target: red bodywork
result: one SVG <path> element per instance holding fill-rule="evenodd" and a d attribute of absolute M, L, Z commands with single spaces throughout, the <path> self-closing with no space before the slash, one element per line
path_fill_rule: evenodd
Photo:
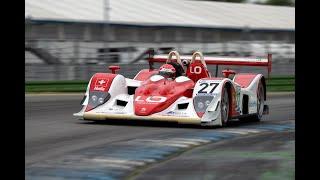
<path fill-rule="evenodd" d="M 237 74 L 234 79 L 234 82 L 238 83 L 242 88 L 247 88 L 251 83 L 256 76 L 258 74 L 251 74 L 247 73 L 249 74 Z"/>
<path fill-rule="evenodd" d="M 195 82 L 197 82 L 199 79 L 204 78 L 210 77 L 210 75 L 208 71 L 200 61 L 196 61 L 192 63 L 188 66 L 188 67 L 186 71 L 186 76 L 188 77 Z"/>
<path fill-rule="evenodd" d="M 115 78 L 117 74 L 103 73 L 96 73 L 92 78 L 90 86 L 90 91 L 101 91 L 108 92 L 109 89 L 114 78 Z"/>
<path fill-rule="evenodd" d="M 90 85 L 90 92 L 93 91 L 95 91 L 108 92 L 113 81 L 113 80 L 117 75 L 118 74 L 102 73 L 97 73 L 92 77 Z M 89 105 L 88 104 L 84 112 L 87 112 L 93 109 L 94 108 Z"/>
<path fill-rule="evenodd" d="M 170 80 L 162 79 L 155 82 L 148 80 L 141 86 L 137 88 L 135 93 L 134 100 L 134 104 L 135 114 L 141 116 L 147 116 L 155 113 L 160 112 L 166 109 L 180 97 L 183 96 L 190 96 L 190 91 L 194 86 L 194 82 L 191 80 L 183 82 L 178 82 Z"/>
<path fill-rule="evenodd" d="M 152 68 L 141 70 L 134 79 L 136 80 L 143 81 L 142 85 L 136 89 L 134 97 L 134 110 L 136 115 L 143 116 L 147 116 L 165 110 L 171 105 L 180 97 L 185 96 L 191 98 L 193 89 L 195 84 L 198 80 L 203 78 L 208 79 L 223 79 L 225 78 L 210 77 L 208 70 L 201 62 L 197 60 L 191 63 L 186 72 L 186 76 L 190 78 L 190 80 L 182 82 L 177 82 L 173 80 L 162 79 L 154 82 L 149 79 L 152 75 L 156 74 L 160 71 Z M 96 73 L 91 80 L 90 91 L 99 91 L 108 92 L 113 80 L 118 74 L 102 73 Z M 222 65 L 234 65 L 257 66 L 268 66 L 268 75 L 271 71 L 271 55 L 268 55 L 268 61 L 264 62 L 254 61 L 250 62 L 240 61 L 231 61 L 212 58 L 206 58 L 204 59 L 207 64 Z M 248 87 L 248 86 L 256 75 L 254 74 L 238 74 L 234 81 L 244 87 Z M 236 92 L 233 86 L 231 86 L 230 101 L 231 104 L 229 114 L 231 116 L 236 116 L 240 114 L 236 110 Z M 166 58 L 149 58 L 149 63 L 158 62 L 166 62 Z M 117 66 L 109 66 L 113 73 L 120 68 Z M 225 73 L 234 74 L 232 71 L 225 71 Z M 88 106 L 85 111 L 88 111 L 92 108 Z M 197 114 L 200 117 L 204 114 Z"/>
<path fill-rule="evenodd" d="M 148 69 L 144 69 L 142 70 L 138 73 L 134 79 L 136 80 L 143 81 L 144 81 L 148 79 L 153 75 L 158 73 L 159 71 L 154 69 L 152 70 Z"/>

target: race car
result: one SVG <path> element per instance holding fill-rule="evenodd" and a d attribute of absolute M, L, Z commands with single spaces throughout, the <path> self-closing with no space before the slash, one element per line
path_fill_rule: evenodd
<path fill-rule="evenodd" d="M 143 69 L 132 79 L 131 79 L 115 72 L 121 68 L 118 66 L 108 66 L 112 73 L 97 73 L 92 76 L 90 80 L 84 97 L 81 103 L 83 107 L 80 112 L 73 114 L 83 120 L 95 121 L 104 120 L 136 120 L 159 121 L 168 121 L 186 124 L 197 124 L 205 126 L 223 126 L 227 125 L 229 120 L 234 119 L 256 121 L 260 121 L 263 115 L 269 112 L 266 102 L 266 79 L 262 74 L 248 73 L 236 73 L 235 71 L 228 69 L 222 71 L 223 77 L 213 76 L 208 70 L 207 65 L 228 65 L 251 66 L 264 66 L 268 68 L 268 77 L 271 70 L 271 54 L 264 58 L 204 57 L 201 52 L 194 52 L 192 56 L 190 55 L 181 56 L 177 51 L 172 51 L 167 55 L 153 55 L 148 58 L 149 64 L 149 69 Z M 160 68 L 154 68 L 154 63 L 163 63 Z"/>

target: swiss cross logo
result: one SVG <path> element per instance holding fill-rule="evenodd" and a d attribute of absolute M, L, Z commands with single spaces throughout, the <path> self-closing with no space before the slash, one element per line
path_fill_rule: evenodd
<path fill-rule="evenodd" d="M 103 80 L 99 80 L 98 83 L 101 85 L 105 84 L 106 81 L 102 79 Z"/>
<path fill-rule="evenodd" d="M 107 86 L 108 82 L 108 79 L 97 78 L 95 84 L 94 90 L 104 91 Z"/>

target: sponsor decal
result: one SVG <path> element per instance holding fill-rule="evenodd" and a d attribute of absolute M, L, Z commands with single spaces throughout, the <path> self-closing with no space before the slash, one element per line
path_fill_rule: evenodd
<path fill-rule="evenodd" d="M 113 113 L 117 114 L 125 114 L 125 112 L 121 111 L 117 111 Z"/>
<path fill-rule="evenodd" d="M 217 95 L 217 93 L 211 93 L 213 94 L 205 93 L 207 94 L 202 93 L 200 94 L 196 93 L 196 96 L 211 96 L 216 97 Z"/>
<path fill-rule="evenodd" d="M 214 96 L 211 94 L 201 94 L 203 93 L 200 94 L 196 93 L 196 96 Z"/>
<path fill-rule="evenodd" d="M 125 114 L 127 113 L 122 110 L 124 109 L 114 108 L 111 107 L 105 110 L 98 111 L 95 113 L 99 113 L 112 114 Z"/>
<path fill-rule="evenodd" d="M 146 110 L 146 108 L 142 108 L 141 107 L 140 112 L 145 112 Z"/>
<path fill-rule="evenodd" d="M 117 109 L 117 110 L 112 111 L 112 114 L 124 114 L 126 113 L 122 111 Z M 107 114 L 111 114 L 110 111 L 98 111 L 95 113 L 99 113 L 104 114 L 102 113 Z"/>
<path fill-rule="evenodd" d="M 110 111 L 114 112 L 118 111 L 122 111 L 123 110 L 119 108 L 109 107 L 108 109 L 109 113 Z"/>
<path fill-rule="evenodd" d="M 187 117 L 188 116 L 186 112 L 178 112 L 170 111 L 168 112 L 164 115 L 169 116 L 176 116 Z"/>
<path fill-rule="evenodd" d="M 249 104 L 249 107 L 253 107 L 257 106 L 257 103 L 255 101 L 251 102 L 253 101 L 249 102 L 248 106 Z"/>
<path fill-rule="evenodd" d="M 193 69 L 191 66 L 190 71 L 190 73 L 199 74 L 201 74 L 202 70 L 203 69 L 199 66 L 195 66 Z"/>
<path fill-rule="evenodd" d="M 175 114 L 174 111 L 170 111 L 168 112 L 167 113 L 167 114 L 171 114 L 171 115 Z"/>
<path fill-rule="evenodd" d="M 162 96 L 152 96 L 146 97 L 146 98 L 141 96 L 137 96 L 135 100 L 136 102 L 143 103 L 159 103 L 164 102 L 168 99 L 166 97 Z"/>
<path fill-rule="evenodd" d="M 240 107 L 240 97 L 241 87 L 240 86 L 236 86 L 236 97 L 237 103 L 237 107 Z"/>
<path fill-rule="evenodd" d="M 219 93 L 212 93 L 212 94 L 215 98 L 218 94 Z"/>
<path fill-rule="evenodd" d="M 94 90 L 101 91 L 105 91 L 105 90 L 107 87 L 108 81 L 110 80 L 102 78 L 97 78 L 94 86 Z"/>

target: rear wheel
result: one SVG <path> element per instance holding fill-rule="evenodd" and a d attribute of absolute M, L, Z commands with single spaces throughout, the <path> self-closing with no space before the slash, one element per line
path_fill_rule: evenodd
<path fill-rule="evenodd" d="M 260 82 L 258 87 L 257 100 L 257 114 L 255 119 L 257 120 L 255 121 L 260 121 L 262 118 L 264 107 L 265 101 L 264 103 L 265 97 L 264 97 L 265 92 L 263 91 L 265 91 L 263 86 L 261 82 Z"/>
<path fill-rule="evenodd" d="M 222 93 L 221 104 L 220 108 L 221 106 L 221 118 L 222 126 L 226 126 L 227 123 L 229 118 L 229 97 L 228 93 L 227 88 L 224 88 L 223 92 Z"/>
<path fill-rule="evenodd" d="M 238 119 L 242 121 L 259 122 L 262 118 L 264 108 L 265 100 L 265 90 L 262 83 L 260 81 L 259 83 L 257 93 L 257 113 L 251 116 L 244 118 L 243 118 Z"/>

